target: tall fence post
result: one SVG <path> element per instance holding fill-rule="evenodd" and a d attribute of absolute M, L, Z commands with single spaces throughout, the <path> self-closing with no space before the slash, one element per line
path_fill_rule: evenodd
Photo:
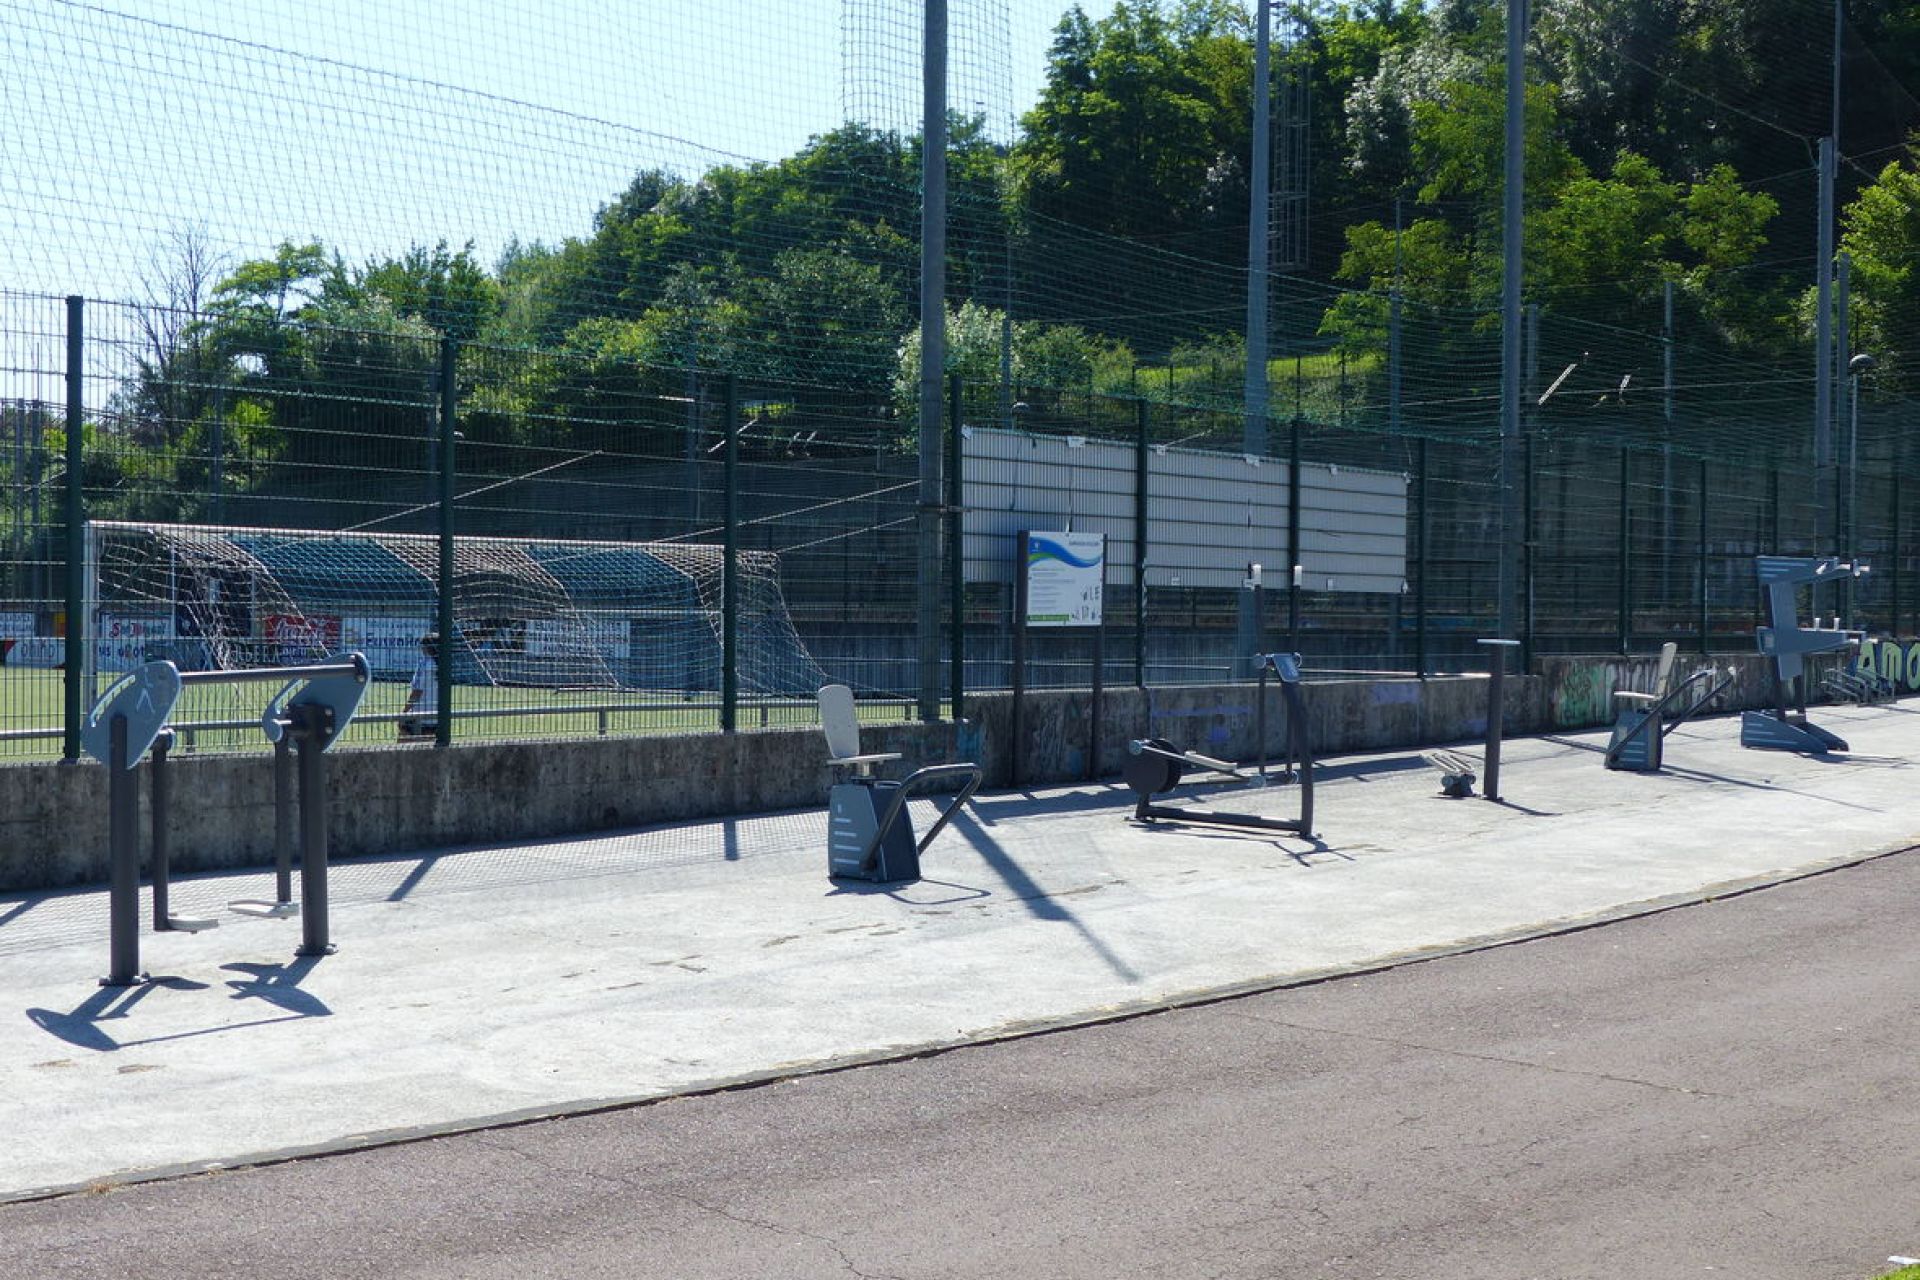
<path fill-rule="evenodd" d="M 1618 600 L 1617 638 L 1619 652 L 1624 655 L 1630 652 L 1631 630 L 1630 523 L 1630 468 L 1631 452 L 1622 444 L 1619 455 L 1619 484 L 1617 562 Z"/>
<path fill-rule="evenodd" d="M 964 580 L 963 511 L 964 493 L 962 471 L 963 447 L 963 378 L 958 372 L 949 378 L 949 411 L 947 475 L 948 537 L 948 569 L 950 581 L 950 716 L 956 722 L 961 719 L 965 686 L 964 671 L 965 649 L 965 584 Z"/>
<path fill-rule="evenodd" d="M 1901 601 L 1900 488 L 1898 467 L 1889 474 L 1890 518 L 1890 531 L 1888 549 L 1888 569 L 1890 601 L 1887 633 L 1897 638 L 1900 632 Z"/>
<path fill-rule="evenodd" d="M 1701 654 L 1710 653 L 1709 573 L 1708 460 L 1703 456 L 1699 461 L 1698 565 L 1698 602 Z"/>
<path fill-rule="evenodd" d="M 448 748 L 452 742 L 455 638 L 455 607 L 456 571 L 454 506 L 456 462 L 455 452 L 457 409 L 457 342 L 450 337 L 442 337 L 439 354 L 438 489 L 438 557 L 437 630 L 440 638 L 435 663 L 437 713 L 434 718 L 435 747 Z"/>
<path fill-rule="evenodd" d="M 1522 613 L 1520 641 L 1521 671 L 1530 671 L 1536 643 L 1535 630 L 1536 601 L 1535 578 L 1535 488 L 1536 482 L 1534 440 L 1532 432 L 1523 433 L 1520 442 L 1523 487 L 1521 509 Z"/>
<path fill-rule="evenodd" d="M 1769 468 L 1769 507 L 1770 523 L 1769 554 L 1779 555 L 1780 551 L 1781 535 L 1780 494 L 1780 473 L 1778 468 Z"/>
<path fill-rule="evenodd" d="M 66 473 L 64 486 L 66 537 L 63 759 L 75 763 L 81 755 L 80 734 L 86 710 L 86 679 L 93 665 L 85 660 L 90 630 L 87 619 L 85 569 L 85 515 L 83 485 L 84 453 L 84 298 L 77 295 L 66 297 L 67 334 L 66 365 Z"/>
<path fill-rule="evenodd" d="M 1133 599 L 1136 642 L 1135 646 L 1134 675 L 1136 687 L 1143 689 L 1147 686 L 1147 590 L 1145 580 L 1148 549 L 1148 484 L 1150 459 L 1149 436 L 1149 410 L 1147 400 L 1137 399 L 1135 403 L 1136 419 L 1134 497 L 1134 584 Z"/>
<path fill-rule="evenodd" d="M 737 727 L 738 697 L 738 528 L 739 520 L 738 441 L 739 392 L 737 375 L 729 373 L 725 379 L 723 441 L 724 519 L 722 585 L 722 625 L 721 730 L 732 733 Z"/>
<path fill-rule="evenodd" d="M 1424 678 L 1428 671 L 1427 650 L 1428 572 L 1427 560 L 1430 505 L 1428 458 L 1428 439 L 1423 435 L 1416 440 L 1416 479 L 1418 515 L 1414 530 L 1415 538 L 1414 588 L 1415 614 L 1414 663 L 1416 676 Z"/>
<path fill-rule="evenodd" d="M 1300 653 L 1298 634 L 1300 621 L 1301 539 L 1300 504 L 1301 492 L 1301 416 L 1296 412 L 1290 420 L 1289 444 L 1288 515 L 1288 584 L 1289 650 Z"/>

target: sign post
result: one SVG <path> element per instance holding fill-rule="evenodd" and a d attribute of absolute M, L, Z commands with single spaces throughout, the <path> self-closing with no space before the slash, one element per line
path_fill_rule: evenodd
<path fill-rule="evenodd" d="M 1104 534 L 1063 531 L 1023 531 L 1018 534 L 1013 686 L 1013 783 L 1018 786 L 1023 775 L 1024 749 L 1025 633 L 1028 627 L 1092 631 L 1093 661 L 1086 777 L 1098 777 L 1103 685 L 1103 607 L 1105 572 Z"/>

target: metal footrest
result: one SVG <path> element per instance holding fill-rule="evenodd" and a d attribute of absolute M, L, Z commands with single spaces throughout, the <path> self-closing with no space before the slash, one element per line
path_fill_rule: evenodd
<path fill-rule="evenodd" d="M 1808 722 L 1804 716 L 1781 717 L 1773 713 L 1749 710 L 1742 714 L 1741 745 L 1748 748 L 1781 750 L 1819 754 L 1835 751 L 1849 751 L 1848 743 L 1838 736 Z"/>
<path fill-rule="evenodd" d="M 229 909 L 237 914 L 257 918 L 280 919 L 290 918 L 299 914 L 299 904 L 295 902 L 271 902 L 260 900 L 236 900 L 228 902 Z"/>

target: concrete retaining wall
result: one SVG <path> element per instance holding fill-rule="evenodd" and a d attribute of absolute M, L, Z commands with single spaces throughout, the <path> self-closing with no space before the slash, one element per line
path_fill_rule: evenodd
<path fill-rule="evenodd" d="M 332 850 L 343 857 L 470 843 L 505 842 L 823 804 L 828 781 L 823 738 L 813 729 L 767 729 L 736 733 L 474 745 L 344 750 L 330 757 Z M 107 877 L 106 771 L 89 762 L 0 766 L 0 893 L 100 882 Z M 1485 676 L 1319 682 L 1306 688 L 1315 752 L 1322 756 L 1475 740 L 1485 733 Z M 270 760 L 263 755 L 174 757 L 173 847 L 180 872 L 271 864 L 273 821 Z M 1117 774 L 1132 738 L 1155 735 L 1210 755 L 1249 761 L 1257 755 L 1258 693 L 1252 684 L 1106 690 L 1097 765 L 1102 776 Z M 1508 677 L 1505 722 L 1510 736 L 1591 727 L 1609 722 L 1612 689 L 1648 687 L 1653 658 L 1578 657 L 1541 659 L 1534 675 Z M 1013 785 L 1011 696 L 971 697 L 964 724 L 875 725 L 862 732 L 865 751 L 901 751 L 909 763 L 979 760 L 989 789 Z M 1090 695 L 1085 689 L 1030 692 L 1023 714 L 1022 785 L 1063 783 L 1088 776 Z M 1771 691 L 1764 661 L 1756 654 L 1715 660 L 1739 669 L 1734 707 L 1763 706 Z M 1279 760 L 1287 732 L 1282 697 L 1268 688 L 1267 753 Z M 1699 665 L 1683 656 L 1681 673 Z"/>

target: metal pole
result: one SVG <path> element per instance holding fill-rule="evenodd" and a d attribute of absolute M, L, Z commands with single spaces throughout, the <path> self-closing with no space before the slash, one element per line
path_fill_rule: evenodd
<path fill-rule="evenodd" d="M 1402 201 L 1396 197 L 1394 204 L 1394 267 L 1393 284 L 1389 295 L 1388 340 L 1388 424 L 1390 433 L 1397 434 L 1401 428 L 1402 401 L 1403 397 L 1401 360 L 1402 348 L 1402 296 L 1400 286 L 1402 263 Z"/>
<path fill-rule="evenodd" d="M 296 953 L 303 956 L 322 956 L 334 952 L 329 936 L 328 867 L 328 822 L 324 747 L 329 709 L 315 705 L 301 705 L 289 708 L 293 727 L 288 731 L 296 737 L 301 833 L 301 912 L 303 939 Z M 444 721 L 447 709 L 441 708 L 441 717 Z"/>
<path fill-rule="evenodd" d="M 1147 401 L 1140 399 L 1135 402 L 1136 418 L 1134 507 L 1134 555 L 1135 685 L 1143 690 L 1147 684 L 1147 591 L 1145 582 L 1148 547 L 1149 414 Z"/>
<path fill-rule="evenodd" d="M 171 733 L 164 729 L 156 737 L 151 748 L 149 771 L 150 779 L 150 849 L 149 853 L 152 928 L 157 932 L 169 930 L 170 900 L 170 772 L 166 764 L 171 742 Z"/>
<path fill-rule="evenodd" d="M 1499 777 L 1504 728 L 1504 680 L 1508 651 L 1519 646 L 1517 640 L 1497 639 L 1478 639 L 1478 644 L 1489 648 L 1489 684 L 1484 773 L 1485 777 L 1484 798 L 1491 801 L 1500 801 Z"/>
<path fill-rule="evenodd" d="M 1088 749 L 1086 765 L 1087 780 L 1097 780 L 1101 773 L 1101 746 L 1103 738 L 1103 705 L 1104 623 L 1092 627 L 1092 661 Z"/>
<path fill-rule="evenodd" d="M 1663 282 L 1663 414 L 1661 440 L 1662 476 L 1660 489 L 1661 499 L 1661 554 L 1659 560 L 1659 598 L 1663 605 L 1672 598 L 1669 548 L 1674 544 L 1674 498 L 1673 455 L 1671 434 L 1673 379 L 1673 281 Z"/>
<path fill-rule="evenodd" d="M 1300 651 L 1298 633 L 1300 622 L 1301 552 L 1301 418 L 1297 412 L 1289 422 L 1288 515 L 1288 578 L 1289 650 L 1296 653 Z"/>
<path fill-rule="evenodd" d="M 120 987 L 139 983 L 139 857 L 137 820 L 138 778 L 129 759 L 128 725 L 125 715 L 118 712 L 111 717 L 109 762 L 110 928 L 110 971 L 101 981 L 101 986 Z"/>
<path fill-rule="evenodd" d="M 1837 538 L 1832 500 L 1835 462 L 1832 435 L 1831 385 L 1833 357 L 1832 317 L 1833 259 L 1834 139 L 1822 138 L 1819 145 L 1819 207 L 1818 224 L 1814 431 L 1816 528 L 1816 552 L 1824 554 L 1833 549 Z"/>
<path fill-rule="evenodd" d="M 1022 783 L 1024 772 L 1024 713 L 1026 646 L 1027 573 L 1025 568 L 1028 533 L 1023 529 L 1017 534 L 1016 573 L 1011 642 L 1010 773 L 1010 784 L 1016 788 Z"/>
<path fill-rule="evenodd" d="M 455 650 L 455 547 L 454 500 L 456 462 L 455 455 L 457 404 L 456 369 L 457 346 L 452 338 L 442 338 L 440 352 L 438 547 L 438 587 L 436 628 L 440 639 L 435 657 L 436 713 L 434 720 L 434 740 L 437 748 L 447 748 L 451 745 L 453 716 L 453 665 Z"/>
<path fill-rule="evenodd" d="M 81 756 L 80 733 L 86 710 L 86 678 L 93 665 L 85 660 L 90 629 L 87 617 L 85 571 L 85 515 L 83 491 L 84 453 L 84 299 L 78 295 L 66 297 L 66 473 L 64 485 L 66 540 L 63 750 L 63 760 L 76 763 Z"/>
<path fill-rule="evenodd" d="M 738 541 L 739 513 L 738 444 L 739 391 L 737 375 L 726 374 L 724 394 L 725 429 L 723 454 L 724 504 L 722 587 L 722 615 L 721 730 L 726 732 L 736 731 L 738 710 Z M 929 434 L 938 442 L 937 426 Z M 937 585 L 938 559 L 934 563 Z"/>
<path fill-rule="evenodd" d="M 946 0 L 925 0 L 923 20 L 923 71 L 921 269 L 920 287 L 921 355 L 919 402 L 917 547 L 918 553 L 918 715 L 925 722 L 937 721 L 940 709 L 939 554 L 941 479 L 940 423 L 945 355 L 945 299 L 947 102 L 946 97 L 948 19 Z"/>
<path fill-rule="evenodd" d="M 1249 457 L 1264 458 L 1267 452 L 1268 385 L 1268 316 L 1269 218 L 1271 203 L 1270 0 L 1256 0 L 1255 49 L 1247 270 L 1248 279 L 1245 345 L 1243 450 Z M 1260 623 L 1255 611 L 1255 602 L 1243 591 L 1237 601 L 1236 677 L 1249 674 Z"/>
<path fill-rule="evenodd" d="M 1429 488 L 1428 439 L 1422 435 L 1416 442 L 1418 517 L 1415 526 L 1415 674 L 1423 679 L 1427 673 L 1428 555 L 1430 501 Z"/>
<path fill-rule="evenodd" d="M 1617 560 L 1618 602 L 1618 651 L 1624 655 L 1630 652 L 1631 630 L 1630 521 L 1630 452 L 1624 445 L 1620 449 Z"/>
<path fill-rule="evenodd" d="M 1835 492 L 1834 496 L 1836 540 L 1832 550 L 1850 558 L 1857 555 L 1854 470 L 1856 460 L 1850 434 L 1844 458 L 1836 457 Z M 1834 379 L 1838 379 L 1847 373 L 1851 339 L 1849 327 L 1850 256 L 1843 251 L 1835 256 L 1835 334 L 1833 347 Z M 1836 612 L 1844 612 L 1847 627 L 1851 627 L 1856 581 L 1849 577 L 1837 586 Z M 1837 429 L 1839 423 L 1840 408 L 1836 381 L 1833 410 Z"/>
<path fill-rule="evenodd" d="M 1507 0 L 1503 253 L 1503 279 L 1501 325 L 1502 400 L 1500 422 L 1500 531 L 1498 625 L 1501 635 L 1513 634 L 1517 618 L 1517 539 L 1520 535 L 1519 457 L 1521 380 L 1521 315 L 1524 221 L 1524 42 L 1528 19 L 1527 0 Z"/>
<path fill-rule="evenodd" d="M 1523 573 L 1522 577 L 1521 654 L 1523 669 L 1530 668 L 1535 646 L 1535 616 L 1536 610 L 1534 530 L 1535 495 L 1535 462 L 1533 437 L 1529 433 L 1520 439 L 1523 477 L 1522 530 L 1521 544 Z"/>
<path fill-rule="evenodd" d="M 963 379 L 958 372 L 949 378 L 947 484 L 948 521 L 947 526 L 948 569 L 950 595 L 949 684 L 950 715 L 955 722 L 961 720 L 965 685 L 964 672 L 965 650 L 965 601 L 963 525 Z"/>
<path fill-rule="evenodd" d="M 1700 650 L 1703 655 L 1710 653 L 1709 632 L 1710 623 L 1709 606 L 1709 514 L 1708 463 L 1704 456 L 1699 461 L 1698 564 L 1698 606 Z"/>
<path fill-rule="evenodd" d="M 1901 585 L 1900 567 L 1902 556 L 1900 529 L 1900 473 L 1897 465 L 1890 470 L 1889 481 L 1890 525 L 1888 574 L 1890 601 L 1888 629 L 1890 635 L 1897 637 L 1900 632 L 1901 606 Z"/>
<path fill-rule="evenodd" d="M 275 822 L 276 905 L 284 906 L 294 901 L 292 887 L 293 810 L 292 745 L 290 732 L 284 731 L 274 745 L 273 775 Z"/>

